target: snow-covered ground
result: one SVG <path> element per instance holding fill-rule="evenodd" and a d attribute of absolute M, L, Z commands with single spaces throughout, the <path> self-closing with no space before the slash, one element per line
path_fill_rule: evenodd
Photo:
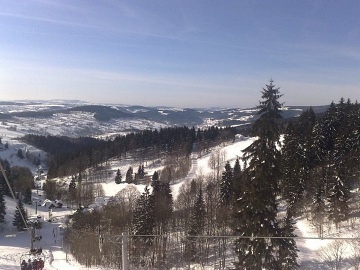
<path fill-rule="evenodd" d="M 75 269 L 87 269 L 75 262 L 70 254 L 66 253 L 67 249 L 63 246 L 61 233 L 59 227 L 64 221 L 64 216 L 72 212 L 65 207 L 53 210 L 53 216 L 57 219 L 53 222 L 46 221 L 49 215 L 47 207 L 38 206 L 38 212 L 44 221 L 41 231 L 43 238 L 40 244 L 43 249 L 46 256 L 46 265 L 45 269 Z M 12 224 L 12 221 L 15 209 L 15 204 L 12 199 L 6 198 L 7 213 L 6 217 L 7 223 L 0 226 L 0 269 L 7 270 L 19 269 L 20 257 L 29 250 L 29 242 L 30 237 L 28 232 L 18 232 Z M 320 250 L 333 242 L 330 240 L 306 239 L 303 237 L 317 238 L 316 230 L 306 218 L 297 219 L 297 226 L 296 233 L 299 238 L 297 241 L 299 252 L 299 262 L 303 264 L 301 269 L 326 269 L 318 263 Z M 198 176 L 210 173 L 209 161 L 211 153 L 200 155 L 192 154 L 192 167 L 188 176 L 171 186 L 174 198 L 176 198 L 180 188 L 183 184 Z M 213 151 L 220 150 L 224 155 L 226 161 L 229 161 L 233 167 L 236 158 L 242 156 L 242 150 L 251 144 L 253 140 L 252 138 L 244 138 L 230 144 L 217 147 Z M 33 172 L 36 168 L 30 163 L 17 157 L 15 152 L 17 148 L 25 146 L 18 142 L 10 138 L 10 135 L 6 135 L 10 145 L 9 149 L 0 151 L 0 158 L 9 158 L 13 164 L 17 164 L 31 167 Z M 360 228 L 358 223 L 354 229 L 349 227 L 344 226 L 339 230 L 332 229 L 325 233 L 324 237 L 352 237 L 357 234 L 355 230 Z M 112 180 L 102 184 L 106 196 L 113 196 L 129 185 L 127 184 L 116 184 Z M 138 164 L 131 164 L 131 160 L 124 160 L 122 164 L 114 163 L 111 170 L 116 171 L 120 166 L 123 171 L 131 165 L 136 169 Z M 161 163 L 158 167 L 154 166 L 145 167 L 146 172 L 151 175 L 153 171 L 161 169 Z M 35 214 L 35 205 L 24 205 L 30 214 Z M 135 185 L 139 192 L 143 192 L 145 185 Z M 34 199 L 45 199 L 34 192 Z M 349 267 L 343 269 L 352 269 Z M 221 166 L 224 167 L 225 163 Z"/>
<path fill-rule="evenodd" d="M 70 254 L 66 254 L 66 247 L 63 246 L 61 226 L 64 221 L 65 215 L 70 214 L 70 210 L 65 208 L 55 209 L 52 214 L 54 218 L 54 222 L 48 222 L 49 214 L 47 207 L 38 206 L 37 211 L 37 215 L 40 215 L 43 223 L 42 229 L 39 230 L 42 237 L 42 239 L 39 243 L 35 243 L 33 247 L 42 247 L 46 259 L 45 264 L 45 269 L 67 269 L 71 270 L 82 269 L 87 269 L 77 263 Z M 0 226 L 0 269 L 5 270 L 11 270 L 20 269 L 20 260 L 26 258 L 26 260 L 31 257 L 24 255 L 29 252 L 30 246 L 30 232 L 26 231 L 18 232 L 16 228 L 12 224 L 14 213 L 16 208 L 16 204 L 13 199 L 6 197 L 5 199 L 7 210 L 6 219 L 6 223 Z M 35 215 L 36 210 L 34 205 L 24 205 L 30 216 L 31 215 Z M 43 198 L 36 195 L 36 191 L 33 195 L 34 200 Z"/>

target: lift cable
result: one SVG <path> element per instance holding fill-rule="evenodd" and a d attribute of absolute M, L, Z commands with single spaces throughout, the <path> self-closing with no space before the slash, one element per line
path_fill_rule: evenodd
<path fill-rule="evenodd" d="M 186 238 L 225 238 L 248 239 L 293 239 L 316 240 L 343 240 L 356 241 L 360 241 L 360 237 L 329 237 L 307 236 L 251 236 L 231 235 L 184 235 L 181 237 Z M 161 235 L 157 234 L 147 235 L 141 235 L 131 234 L 125 236 L 129 237 L 134 237 L 132 238 L 141 237 L 169 237 L 171 234 L 165 234 Z M 100 234 L 102 237 L 106 237 L 108 239 L 122 238 L 125 235 L 103 233 L 105 234 Z M 67 228 L 71 231 L 74 231 L 80 233 L 90 235 L 98 235 L 99 237 L 99 233 L 88 231 L 80 230 L 71 228 Z"/>
<path fill-rule="evenodd" d="M 18 201 L 15 196 L 14 192 L 6 175 L 5 171 L 1 162 L 0 163 L 0 169 L 5 180 L 13 198 L 16 204 L 17 208 L 18 209 L 25 226 L 29 233 L 31 234 L 31 233 L 28 226 L 27 222 L 22 212 L 20 209 Z"/>

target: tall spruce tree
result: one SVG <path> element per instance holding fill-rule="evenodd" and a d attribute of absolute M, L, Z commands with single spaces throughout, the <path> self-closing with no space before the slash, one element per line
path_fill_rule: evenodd
<path fill-rule="evenodd" d="M 192 208 L 191 221 L 189 234 L 192 235 L 199 235 L 203 234 L 205 226 L 205 217 L 206 213 L 205 208 L 205 203 L 201 186 L 198 190 L 196 198 L 193 209 Z"/>
<path fill-rule="evenodd" d="M 13 222 L 13 224 L 19 231 L 24 230 L 24 229 L 26 226 L 24 219 L 27 220 L 27 214 L 24 208 L 23 204 L 19 199 L 18 204 L 18 205 L 15 211 Z"/>
<path fill-rule="evenodd" d="M 163 182 L 158 179 L 158 173 L 155 171 L 153 175 L 152 186 L 152 196 L 154 200 L 154 207 L 153 211 L 154 221 L 154 234 L 163 236 L 160 238 L 156 238 L 154 242 L 154 247 L 156 251 L 157 263 L 165 262 L 167 251 L 167 233 L 169 233 L 169 224 L 172 216 L 173 210 L 173 199 L 171 190 L 169 182 Z M 164 265 L 158 264 L 160 266 Z"/>
<path fill-rule="evenodd" d="M 227 206 L 232 202 L 232 198 L 234 191 L 233 175 L 233 171 L 229 162 L 227 162 L 225 166 L 225 169 L 222 174 L 222 178 L 220 184 L 220 201 L 222 205 Z"/>
<path fill-rule="evenodd" d="M 159 179 L 159 175 L 158 171 L 156 171 L 153 173 L 152 180 L 153 181 L 158 181 Z"/>
<path fill-rule="evenodd" d="M 350 99 L 344 104 L 339 103 L 338 108 L 338 114 L 337 118 L 340 119 L 340 125 L 338 137 L 335 143 L 335 159 L 337 170 L 341 178 L 348 180 L 349 177 L 354 174 L 360 169 L 359 155 L 360 137 L 360 109 L 359 104 L 351 104 Z"/>
<path fill-rule="evenodd" d="M 116 174 L 115 181 L 116 184 L 120 184 L 122 180 L 122 176 L 120 170 L 121 169 L 118 169 Z"/>
<path fill-rule="evenodd" d="M 350 110 L 350 101 L 347 105 L 342 98 L 337 106 L 332 102 L 321 121 L 315 126 L 313 134 L 318 168 L 314 172 L 315 191 L 313 197 L 314 203 L 312 206 L 313 220 L 317 222 L 319 234 L 323 233 L 323 223 L 325 218 L 324 214 L 319 212 L 326 208 L 328 214 L 328 218 L 332 220 L 337 224 L 347 218 L 349 214 L 349 197 L 353 172 L 351 168 L 353 168 L 349 153 L 353 152 L 347 143 L 347 138 L 352 136 L 351 126 L 353 126 L 348 119 L 351 115 Z"/>
<path fill-rule="evenodd" d="M 293 270 L 298 268 L 300 266 L 297 262 L 298 254 L 297 255 L 298 249 L 294 237 L 297 237 L 294 233 L 295 228 L 294 227 L 295 222 L 292 216 L 292 210 L 288 209 L 287 213 L 283 221 L 281 236 L 285 238 L 279 238 L 280 245 L 279 243 L 279 265 L 281 270 Z"/>
<path fill-rule="evenodd" d="M 289 205 L 298 205 L 307 199 L 310 201 L 308 197 L 309 195 L 309 189 L 311 177 L 310 178 L 311 171 L 316 165 L 316 158 L 314 149 L 312 146 L 313 134 L 312 136 L 313 129 L 316 123 L 316 117 L 314 112 L 311 108 L 301 114 L 298 120 L 294 123 L 290 122 L 288 125 L 285 136 L 284 143 L 282 150 L 283 155 L 282 160 L 283 175 L 281 185 L 283 197 L 288 201 Z"/>
<path fill-rule="evenodd" d="M 276 88 L 271 79 L 270 82 L 262 92 L 262 100 L 259 106 L 259 117 L 253 125 L 253 136 L 257 136 L 255 140 L 250 146 L 245 149 L 243 158 L 248 166 L 244 169 L 243 174 L 245 178 L 244 190 L 238 200 L 238 211 L 237 216 L 238 224 L 237 231 L 240 236 L 236 242 L 236 251 L 238 256 L 238 260 L 235 264 L 238 269 L 280 269 L 280 257 L 279 250 L 281 243 L 273 238 L 256 238 L 257 237 L 276 237 L 281 236 L 281 230 L 277 218 L 278 208 L 277 210 L 276 196 L 279 192 L 279 183 L 281 176 L 281 154 L 278 147 L 280 144 L 280 135 L 279 122 L 282 118 L 280 110 L 282 106 L 278 99 L 282 96 L 279 92 L 279 88 Z M 246 238 L 251 236 L 255 237 L 253 238 Z"/>
<path fill-rule="evenodd" d="M 133 171 L 132 167 L 130 166 L 126 173 L 126 175 L 125 179 L 126 183 L 132 183 L 134 182 Z"/>
<path fill-rule="evenodd" d="M 137 201 L 137 204 L 134 211 L 133 218 L 133 226 L 132 231 L 135 236 L 134 240 L 135 252 L 142 260 L 146 256 L 150 248 L 153 244 L 154 236 L 153 238 L 154 230 L 154 197 L 150 192 L 148 186 L 146 186 L 144 191 L 141 195 Z M 136 237 L 137 234 L 140 237 Z"/>
<path fill-rule="evenodd" d="M 231 231 L 235 230 L 237 226 L 237 222 L 236 218 L 235 218 L 238 212 L 238 205 L 237 200 L 240 196 L 242 192 L 243 188 L 242 189 L 243 184 L 243 180 L 242 171 L 239 158 L 237 158 L 234 165 L 233 172 L 233 192 L 231 204 L 232 209 L 230 209 L 230 212 L 231 216 L 227 218 L 229 222 L 231 227 Z M 225 214 L 220 214 L 223 215 Z"/>
<path fill-rule="evenodd" d="M 345 186 L 344 182 L 338 177 L 335 177 L 335 182 L 332 187 L 330 187 L 328 195 L 329 209 L 328 208 L 329 214 L 329 218 L 335 222 L 336 228 L 340 222 L 343 221 L 347 220 L 349 215 L 349 205 L 350 193 L 349 189 Z"/>
<path fill-rule="evenodd" d="M 242 174 L 240 162 L 239 158 L 237 158 L 235 162 L 234 168 L 233 171 L 233 178 L 234 190 L 234 194 L 236 199 L 240 196 L 241 192 L 242 180 Z"/>
<path fill-rule="evenodd" d="M 145 174 L 145 172 L 144 165 L 139 165 L 137 175 L 138 178 L 140 179 L 144 178 Z"/>
<path fill-rule="evenodd" d="M 350 190 L 353 184 L 353 177 L 359 169 L 359 162 L 355 161 L 360 157 L 356 152 L 356 145 L 351 142 L 356 140 L 353 135 L 359 132 L 359 118 L 354 114 L 353 107 L 349 100 L 345 104 L 343 97 L 336 106 L 335 121 L 337 122 L 338 130 L 337 130 L 334 144 L 333 163 L 335 163 L 330 165 L 335 168 L 336 171 L 329 187 L 329 191 L 327 195 L 329 206 L 329 218 L 334 221 L 337 226 L 340 221 L 345 221 L 348 217 L 350 212 L 349 204 L 350 194 Z"/>
<path fill-rule="evenodd" d="M 188 234 L 189 236 L 186 246 L 186 257 L 191 261 L 200 261 L 203 256 L 203 250 L 202 239 L 195 236 L 203 235 L 205 227 L 205 217 L 206 213 L 204 197 L 203 196 L 202 188 L 201 185 L 197 192 L 196 198 L 191 214 L 190 226 Z"/>
<path fill-rule="evenodd" d="M 168 230 L 167 225 L 172 214 L 173 210 L 173 199 L 169 182 L 164 182 L 157 180 L 153 180 L 152 185 L 153 189 L 152 194 L 154 201 L 154 215 L 155 221 L 160 227 L 157 233 L 162 234 L 166 233 Z"/>

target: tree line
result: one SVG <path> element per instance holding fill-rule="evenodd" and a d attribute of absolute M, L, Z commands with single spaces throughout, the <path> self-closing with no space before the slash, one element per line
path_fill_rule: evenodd
<path fill-rule="evenodd" d="M 82 137 L 74 139 L 74 138 L 51 136 L 52 135 L 45 136 L 29 134 L 22 137 L 23 141 L 36 147 L 44 151 L 49 154 L 48 163 L 48 177 L 51 178 L 76 174 L 90 167 L 96 167 L 112 158 L 125 158 L 130 155 L 134 158 L 142 160 L 151 160 L 171 155 L 181 156 L 190 154 L 194 143 L 197 143 L 198 147 L 202 149 L 208 149 L 221 141 L 227 141 L 233 138 L 235 133 L 234 129 L 228 127 L 224 128 L 210 127 L 202 130 L 193 128 L 183 127 L 169 127 L 156 130 L 145 130 L 138 132 L 125 135 L 120 135 L 110 140 L 105 141 L 99 139 Z"/>

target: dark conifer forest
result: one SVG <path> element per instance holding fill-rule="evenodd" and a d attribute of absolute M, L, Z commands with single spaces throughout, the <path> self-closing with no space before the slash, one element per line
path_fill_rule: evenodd
<path fill-rule="evenodd" d="M 145 130 L 136 133 L 132 133 L 122 136 L 118 136 L 113 139 L 105 141 L 98 139 L 86 137 L 76 138 L 34 135 L 30 134 L 23 137 L 23 141 L 45 151 L 49 154 L 49 178 L 76 174 L 90 167 L 96 166 L 112 158 L 125 158 L 129 156 L 145 160 L 151 160 L 159 157 L 163 158 L 170 155 L 187 156 L 192 152 L 195 142 L 197 147 L 201 151 L 208 150 L 219 143 L 233 139 L 235 134 L 235 130 L 231 128 L 224 128 L 212 127 L 202 130 L 195 130 L 195 128 L 181 127 L 171 127 L 158 130 Z"/>

